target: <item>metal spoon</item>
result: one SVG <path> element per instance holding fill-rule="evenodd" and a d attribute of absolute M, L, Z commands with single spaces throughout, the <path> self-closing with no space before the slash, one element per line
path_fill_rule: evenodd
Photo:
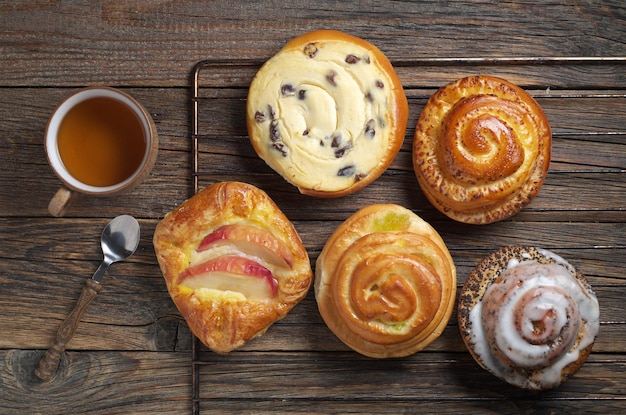
<path fill-rule="evenodd" d="M 70 341 L 74 334 L 81 318 L 88 306 L 102 288 L 100 283 L 109 266 L 113 263 L 127 259 L 134 254 L 139 243 L 140 235 L 140 228 L 136 219 L 128 215 L 123 215 L 115 218 L 108 223 L 102 232 L 101 243 L 104 259 L 94 274 L 91 279 L 87 279 L 80 296 L 73 310 L 59 328 L 54 342 L 39 362 L 39 366 L 35 369 L 35 373 L 41 380 L 49 380 L 57 368 L 62 354 L 65 350 L 66 344 Z"/>

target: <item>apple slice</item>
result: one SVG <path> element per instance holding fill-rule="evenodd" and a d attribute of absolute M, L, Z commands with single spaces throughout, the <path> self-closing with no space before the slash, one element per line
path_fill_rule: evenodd
<path fill-rule="evenodd" d="M 260 264 L 248 258 L 234 255 L 228 255 L 215 258 L 188 268 L 179 275 L 179 284 L 185 286 L 196 289 L 201 288 L 240 292 L 250 299 L 264 299 L 276 297 L 278 290 L 278 284 L 271 271 Z"/>
<path fill-rule="evenodd" d="M 204 238 L 196 250 L 198 252 L 204 251 L 221 244 L 232 244 L 243 253 L 263 259 L 269 263 L 277 266 L 290 268 L 293 266 L 294 256 L 289 247 L 270 232 L 254 226 L 242 224 L 230 224 L 218 228 Z"/>

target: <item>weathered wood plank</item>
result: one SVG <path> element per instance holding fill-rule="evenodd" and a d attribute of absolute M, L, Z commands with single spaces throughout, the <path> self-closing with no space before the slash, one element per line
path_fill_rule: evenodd
<path fill-rule="evenodd" d="M 306 219 L 306 214 L 319 215 L 329 218 L 346 218 L 345 214 L 365 205 L 376 203 L 397 203 L 413 210 L 428 221 L 441 220 L 445 217 L 435 210 L 422 193 L 412 172 L 393 173 L 389 171 L 360 192 L 339 199 L 321 200 L 300 195 L 295 188 L 270 171 L 264 164 L 257 164 L 255 159 L 244 161 L 239 158 L 232 158 L 232 162 L 219 162 L 229 157 L 214 156 L 212 166 L 213 174 L 200 177 L 200 187 L 224 180 L 232 180 L 248 182 L 266 190 L 274 199 L 288 216 L 293 219 Z M 512 220 L 534 221 L 533 213 L 549 211 L 557 213 L 551 217 L 553 221 L 568 221 L 572 220 L 595 221 L 613 220 L 617 222 L 623 222 L 625 213 L 623 196 L 625 179 L 624 173 L 555 173 L 549 174 L 537 197 L 519 214 L 513 217 Z M 235 174 L 224 172 L 223 165 L 234 164 L 241 167 L 246 166 L 248 170 L 258 169 L 256 174 Z M 605 216 L 605 212 L 613 212 L 613 217 Z"/>
<path fill-rule="evenodd" d="M 131 295 L 109 290 L 95 300 L 82 320 L 74 337 L 68 345 L 68 350 L 120 350 L 153 352 L 164 351 L 191 351 L 190 331 L 164 290 L 158 296 L 142 294 L 147 300 L 136 301 L 137 294 Z M 251 341 L 243 347 L 241 351 L 350 351 L 347 347 L 329 331 L 319 315 L 313 293 L 312 292 L 282 320 L 274 324 L 265 335 Z M 41 308 L 41 298 L 25 299 L 21 305 L 15 305 L 11 314 L 0 317 L 0 321 L 6 333 L 12 333 L 0 339 L 0 348 L 48 348 L 60 324 L 70 311 L 79 293 L 73 299 L 62 296 L 54 300 L 48 300 L 50 307 L 36 316 L 27 316 L 28 310 Z M 623 351 L 626 347 L 626 320 L 623 315 L 621 303 L 626 293 L 624 286 L 608 287 L 595 285 L 594 289 L 600 302 L 601 330 L 593 351 L 599 353 L 610 353 Z M 455 312 L 441 337 L 427 347 L 426 351 L 467 352 L 458 332 Z M 148 310 L 139 312 L 133 310 L 141 306 Z M 0 304 L 6 304 L 6 299 L 2 295 Z M 151 311 L 147 301 L 155 303 Z"/>
<path fill-rule="evenodd" d="M 48 166 L 42 144 L 46 121 L 57 101 L 71 90 L 46 94 L 44 90 L 17 89 L 5 94 L 0 102 L 0 115 L 4 118 L 6 139 L 2 141 L 3 150 L 0 154 L 0 174 L 8 179 L 0 181 L 0 194 L 9 196 L 0 205 L 0 213 L 11 215 L 47 215 L 47 203 L 60 184 Z M 127 212 L 135 215 L 157 217 L 172 208 L 190 194 L 190 131 L 180 127 L 189 123 L 189 103 L 186 90 L 132 89 L 131 93 L 136 96 L 150 109 L 157 123 L 161 141 L 160 155 L 152 175 L 139 189 L 131 194 L 112 198 L 81 198 L 68 215 L 104 216 L 108 212 Z M 623 173 L 626 169 L 626 141 L 611 133 L 626 130 L 623 121 L 626 117 L 626 98 L 551 98 L 542 103 L 551 119 L 555 135 L 551 172 L 570 171 L 593 171 Z M 222 175 L 216 179 L 228 180 L 241 172 L 274 174 L 255 154 L 246 137 L 245 128 L 239 120 L 245 116 L 245 100 L 219 99 L 211 108 L 211 112 L 201 112 L 201 131 L 212 136 L 201 141 L 201 171 Z M 414 109 L 403 149 L 389 169 L 411 172 L 411 136 L 419 111 Z M 608 184 L 614 192 L 622 192 L 619 185 L 626 180 L 618 174 L 615 178 L 615 186 Z M 404 185 L 411 185 L 414 180 L 410 175 L 404 178 L 393 175 L 393 181 L 406 180 Z M 288 192 L 291 188 L 276 180 L 268 183 Z M 589 188 L 585 181 L 572 178 L 584 188 Z M 571 188 L 570 192 L 586 194 L 579 188 Z M 559 186 L 559 193 L 571 200 L 571 194 L 563 193 Z M 545 187 L 550 187 L 551 178 L 550 174 Z M 16 108 L 14 103 L 18 96 L 20 104 Z M 17 114 L 26 114 L 27 122 Z M 558 177 L 559 184 L 568 182 Z M 223 154 L 235 156 L 222 159 Z M 557 203 L 562 206 L 564 201 L 556 199 Z M 582 106 L 590 111 L 580 112 Z M 599 202 L 611 203 L 609 198 Z M 15 179 L 19 181 L 19 186 L 14 185 Z M 373 187 L 375 194 L 380 188 Z"/>
<path fill-rule="evenodd" d="M 474 57 L 466 55 L 452 57 L 428 54 L 420 56 L 412 56 L 391 62 L 409 96 L 414 98 L 428 96 L 441 86 L 462 77 L 479 74 L 488 74 L 505 78 L 521 87 L 531 89 L 541 88 L 535 94 L 547 96 L 560 95 L 576 89 L 586 90 L 585 95 L 597 88 L 605 95 L 611 88 L 620 88 L 625 76 L 623 71 L 624 59 L 614 54 L 604 60 L 593 61 L 585 56 L 556 58 L 545 57 L 522 59 L 517 59 L 509 54 L 493 57 Z M 227 88 L 246 89 L 256 72 L 269 56 L 259 59 L 226 60 L 214 57 L 197 62 L 199 85 L 212 88 L 201 92 L 200 97 L 214 97 L 218 93 L 212 89 Z"/>
<path fill-rule="evenodd" d="M 50 237 L 51 224 L 42 223 L 31 227 L 3 227 L 3 240 L 10 242 L 0 254 L 4 264 L 3 290 L 0 294 L 0 305 L 11 308 L 11 313 L 0 314 L 0 324 L 10 336 L 3 336 L 1 347 L 47 347 L 60 323 L 73 307 L 85 280 L 97 267 L 96 236 L 100 226 L 90 225 L 86 240 L 77 237 L 50 239 L 62 242 L 57 251 L 45 248 L 47 244 L 33 245 L 30 241 Z M 104 281 L 104 288 L 87 312 L 70 347 L 79 349 L 154 350 L 190 350 L 188 330 L 167 294 L 164 283 L 146 240 L 142 240 L 136 261 L 116 264 Z M 564 238 L 555 249 L 551 244 L 544 245 L 568 259 L 586 275 L 596 291 L 601 304 L 602 333 L 595 349 L 601 351 L 618 351 L 626 348 L 626 323 L 621 305 L 625 292 L 623 269 L 626 256 L 624 249 L 600 249 L 579 246 L 569 238 Z M 267 335 L 250 343 L 247 347 L 253 350 L 332 350 L 345 348 L 327 329 L 319 317 L 313 296 L 310 292 L 308 297 L 281 322 L 277 323 Z M 546 224 L 536 224 L 537 228 L 520 229 L 519 224 L 509 224 L 485 233 L 467 235 L 460 229 L 458 235 L 442 235 L 450 244 L 457 268 L 460 286 L 473 267 L 489 250 L 510 242 L 506 235 L 516 233 L 517 243 L 532 243 L 534 234 L 546 230 Z M 318 223 L 301 222 L 298 226 L 314 261 L 331 229 L 320 234 Z M 620 234 L 610 230 L 613 224 L 590 225 L 583 231 L 580 225 L 571 224 L 572 234 L 587 235 L 586 243 L 594 244 L 594 235 L 614 235 L 619 242 Z M 450 328 L 432 348 L 459 351 L 459 338 L 455 328 Z M 80 225 L 74 225 L 75 231 L 68 225 L 68 236 L 80 235 Z M 39 260 L 23 263 L 36 250 Z M 549 224 L 557 234 L 562 226 Z M 39 310 L 35 318 L 30 311 L 34 309 Z M 20 235 L 17 239 L 5 235 Z M 450 324 L 455 327 L 454 316 Z"/>
<path fill-rule="evenodd" d="M 581 370 L 571 379 L 556 389 L 540 395 L 509 386 L 478 367 L 469 354 L 417 353 L 409 358 L 386 360 L 373 360 L 350 353 L 339 352 L 335 353 L 312 352 L 304 353 L 238 353 L 223 357 L 213 354 L 207 355 L 200 369 L 201 399 L 224 399 L 236 396 L 241 399 L 283 399 L 342 400 L 375 402 L 379 400 L 391 404 L 395 401 L 418 400 L 461 401 L 479 391 L 481 399 L 533 399 L 537 401 L 567 399 L 580 400 L 619 395 L 623 389 L 622 383 L 625 377 L 626 360 L 623 355 L 611 355 L 611 364 L 617 370 L 607 371 L 604 356 L 592 354 Z"/>
<path fill-rule="evenodd" d="M 450 413 L 461 413 L 454 409 L 516 413 L 520 411 L 571 410 L 595 413 L 593 407 L 620 409 L 623 403 L 614 396 L 621 396 L 625 370 L 605 371 L 606 364 L 622 368 L 626 359 L 623 355 L 612 355 L 609 359 L 593 353 L 581 371 L 558 389 L 540 395 L 518 390 L 504 384 L 480 368 L 465 354 L 420 353 L 409 359 L 374 361 L 349 353 L 335 353 L 235 353 L 224 357 L 211 354 L 201 368 L 201 407 L 208 412 L 233 413 L 268 413 L 277 411 L 299 413 L 395 413 L 419 409 Z M 20 413 L 41 414 L 90 413 L 97 414 L 150 414 L 165 410 L 169 413 L 189 413 L 191 404 L 189 397 L 190 383 L 172 380 L 191 379 L 189 359 L 185 353 L 142 354 L 130 352 L 69 352 L 61 363 L 60 370 L 52 381 L 43 384 L 31 373 L 43 352 L 39 351 L 2 350 L 0 356 L 8 370 L 0 372 L 2 408 Z"/>
<path fill-rule="evenodd" d="M 427 201 L 419 188 L 413 172 L 406 165 L 399 171 L 390 170 L 365 189 L 357 193 L 343 198 L 326 200 L 303 196 L 256 157 L 248 159 L 229 155 L 211 154 L 202 157 L 204 174 L 199 178 L 201 187 L 220 181 L 234 180 L 248 182 L 267 191 L 292 219 L 306 219 L 305 212 L 335 217 L 344 217 L 344 213 L 354 211 L 356 206 L 384 202 L 398 203 L 415 210 L 427 220 L 439 220 L 443 218 Z M 577 165 L 569 171 L 551 171 L 537 197 L 514 219 L 519 220 L 535 220 L 532 212 L 556 211 L 560 214 L 551 219 L 561 221 L 576 220 L 591 221 L 624 221 L 625 207 L 623 198 L 626 170 L 601 173 L 602 169 L 592 168 L 590 173 L 577 169 L 582 165 Z M 109 218 L 126 213 L 142 218 L 160 218 L 191 195 L 191 177 L 181 176 L 181 170 L 189 168 L 189 153 L 161 151 L 153 173 L 141 186 L 129 194 L 112 197 L 78 197 L 65 217 L 94 217 Z M 47 204 L 60 184 L 46 164 L 32 164 L 28 171 L 18 166 L 24 166 L 5 153 L 0 152 L 2 161 L 6 161 L 8 166 L 4 173 L 5 180 L 0 180 L 0 215 L 18 217 L 26 216 L 48 217 Z M 601 159 L 600 163 L 611 164 L 613 155 Z M 617 148 L 617 153 L 618 163 L 622 159 Z M 21 184 L 17 187 L 13 179 Z M 409 156 L 402 163 L 408 163 Z"/>
<path fill-rule="evenodd" d="M 64 355 L 58 371 L 50 381 L 45 383 L 34 376 L 34 370 L 44 352 L 42 350 L 0 350 L 0 360 L 3 364 L 0 373 L 0 407 L 3 413 L 46 414 L 120 414 L 191 413 L 190 393 L 191 367 L 188 353 L 139 353 L 111 351 L 107 352 L 69 352 Z"/>
<path fill-rule="evenodd" d="M 553 3 L 527 4 L 510 1 L 498 2 L 484 1 L 471 3 L 434 1 L 381 3 L 376 1 L 356 2 L 309 2 L 301 0 L 279 5 L 221 1 L 211 6 L 209 19 L 206 3 L 198 0 L 182 2 L 146 2 L 141 5 L 108 2 L 11 4 L 3 6 L 0 21 L 5 71 L 1 84 L 9 86 L 48 85 L 79 85 L 88 84 L 181 86 L 186 84 L 188 72 L 196 61 L 207 58 L 248 58 L 265 59 L 275 53 L 285 42 L 298 34 L 321 28 L 341 29 L 371 41 L 393 60 L 429 57 L 482 57 L 626 56 L 626 47 L 623 42 L 624 4 L 616 0 L 581 4 L 573 1 Z M 566 86 L 563 80 L 577 81 L 582 78 L 574 73 L 553 81 Z M 601 76 L 582 79 L 604 84 Z M 28 77 L 21 75 L 24 67 L 29 67 Z"/>
<path fill-rule="evenodd" d="M 453 255 L 466 265 L 476 263 L 485 252 L 507 244 L 536 244 L 545 248 L 555 250 L 563 256 L 590 266 L 589 272 L 620 278 L 626 278 L 618 270 L 626 265 L 626 257 L 617 254 L 624 249 L 624 223 L 604 222 L 593 223 L 579 222 L 534 222 L 506 221 L 486 226 L 471 226 L 445 220 L 431 222 L 447 243 Z M 72 219 L 64 222 L 64 234 L 57 233 L 59 219 L 14 219 L 0 218 L 0 239 L 4 241 L 0 246 L 0 258 L 28 264 L 30 274 L 55 275 L 91 276 L 86 268 L 96 268 L 102 258 L 99 241 L 102 230 L 108 219 Z M 113 265 L 109 273 L 114 275 L 114 271 L 131 274 L 137 277 L 154 277 L 156 262 L 152 245 L 152 236 L 157 220 L 140 220 L 142 235 L 137 253 L 127 261 Z M 315 260 L 326 240 L 343 219 L 354 212 L 354 207 L 338 213 L 331 219 L 312 220 L 310 215 L 306 220 L 295 220 L 294 224 L 300 235 L 311 259 Z M 45 266 L 50 266 L 49 272 L 45 272 Z M 614 264 L 615 268 L 611 269 L 608 264 Z M 10 275 L 5 271 L 4 278 Z"/>
<path fill-rule="evenodd" d="M 584 413 L 591 414 L 621 413 L 624 408 L 623 400 L 614 398 L 586 400 L 564 400 L 556 401 L 544 400 L 540 401 L 530 398 L 512 400 L 508 399 L 487 399 L 483 398 L 456 400 L 445 400 L 425 398 L 401 400 L 390 402 L 376 399 L 377 393 L 370 399 L 365 399 L 357 401 L 344 399 L 320 400 L 304 399 L 306 400 L 284 398 L 272 400 L 263 399 L 242 401 L 238 399 L 209 399 L 201 401 L 199 407 L 200 413 L 240 414 L 245 413 L 247 408 L 253 408 L 251 412 L 256 414 L 283 413 L 321 415 L 332 413 L 353 414 L 375 414 L 379 415 L 420 413 L 433 414 L 454 414 L 465 415 L 469 413 L 476 414 L 516 415 L 521 413 L 528 414 L 541 414 L 545 413 L 558 414 Z"/>
<path fill-rule="evenodd" d="M 559 138 L 568 134 L 584 140 L 586 135 L 611 134 L 618 133 L 622 136 L 626 135 L 626 126 L 623 121 L 626 116 L 626 93 L 617 93 L 606 96 L 596 96 L 580 97 L 578 92 L 569 93 L 550 98 L 529 90 L 533 94 L 546 113 L 555 136 Z M 199 101 L 198 128 L 200 134 L 208 136 L 217 146 L 221 140 L 236 140 L 248 138 L 245 122 L 246 116 L 246 100 L 245 91 L 241 92 L 242 96 L 235 98 L 228 97 L 226 90 L 220 90 L 225 97 L 220 96 Z M 434 91 L 425 91 L 405 90 L 409 103 L 409 115 L 407 123 L 406 144 L 411 144 L 417 121 L 421 112 L 427 100 Z M 557 72 L 561 69 L 557 67 L 553 69 Z M 623 69 L 626 73 L 626 60 Z M 409 150 L 410 146 L 404 148 Z M 444 85 L 443 81 L 440 86 Z"/>

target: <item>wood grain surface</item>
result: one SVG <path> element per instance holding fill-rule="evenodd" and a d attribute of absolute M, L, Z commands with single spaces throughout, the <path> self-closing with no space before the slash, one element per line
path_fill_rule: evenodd
<path fill-rule="evenodd" d="M 621 1 L 502 2 L 486 1 L 257 1 L 20 1 L 0 1 L 0 361 L 0 413 L 48 414 L 323 413 L 391 413 L 606 414 L 626 412 L 626 201 L 626 5 Z M 223 180 L 241 180 L 264 188 L 293 222 L 314 262 L 331 232 L 358 208 L 375 202 L 398 203 L 411 209 L 434 226 L 444 238 L 457 267 L 459 290 L 471 270 L 487 253 L 509 243 L 546 247 L 567 259 L 587 276 L 600 301 L 601 329 L 588 363 L 571 380 L 549 392 L 533 393 L 508 386 L 477 366 L 462 343 L 454 314 L 442 336 L 424 350 L 405 359 L 371 360 L 352 352 L 330 332 L 319 315 L 312 291 L 287 317 L 241 349 L 222 357 L 202 348 L 192 357 L 192 336 L 169 296 L 152 248 L 152 234 L 159 219 L 193 193 L 192 167 L 193 69 L 201 61 L 206 62 L 199 73 L 198 154 L 200 187 Z M 409 120 L 404 146 L 385 174 L 361 192 L 339 199 L 317 199 L 301 195 L 257 157 L 248 140 L 245 124 L 246 89 L 259 66 L 294 36 L 319 28 L 339 29 L 368 40 L 380 48 L 395 65 L 409 101 Z M 417 119 L 429 96 L 448 81 L 480 72 L 504 77 L 529 91 L 545 110 L 553 130 L 552 164 L 537 199 L 510 220 L 484 226 L 463 225 L 449 220 L 431 206 L 419 189 L 411 164 L 412 139 Z M 160 137 L 159 156 L 151 176 L 129 195 L 98 198 L 80 197 L 62 219 L 49 216 L 46 205 L 60 184 L 48 164 L 42 142 L 47 120 L 60 99 L 76 89 L 87 85 L 114 85 L 136 97 L 154 117 Z M 72 309 L 86 280 L 101 262 L 100 231 L 112 217 L 128 213 L 139 219 L 142 235 L 138 251 L 129 261 L 113 264 L 103 282 L 103 288 L 87 310 L 51 382 L 41 382 L 33 372 L 62 321 Z"/>

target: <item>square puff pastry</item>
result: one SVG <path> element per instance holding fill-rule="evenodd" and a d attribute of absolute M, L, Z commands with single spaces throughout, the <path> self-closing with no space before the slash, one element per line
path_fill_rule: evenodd
<path fill-rule="evenodd" d="M 217 353 L 226 353 L 241 346 L 254 337 L 265 333 L 269 326 L 286 315 L 307 293 L 312 281 L 312 271 L 308 255 L 293 225 L 266 193 L 251 185 L 238 182 L 222 182 L 207 187 L 166 215 L 156 227 L 153 240 L 155 251 L 171 297 L 194 334 L 208 347 Z"/>

